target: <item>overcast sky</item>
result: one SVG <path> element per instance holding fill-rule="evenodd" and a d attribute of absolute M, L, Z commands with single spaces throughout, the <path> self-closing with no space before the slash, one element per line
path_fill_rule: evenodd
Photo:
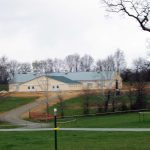
<path fill-rule="evenodd" d="M 133 20 L 126 17 L 120 16 L 116 14 L 112 14 L 110 17 L 106 17 L 106 13 L 101 3 L 97 0 L 0 0 L 0 56 L 6 55 L 10 59 L 15 59 L 22 62 L 44 59 L 49 58 L 63 58 L 69 54 L 78 53 L 81 55 L 88 54 L 92 55 L 95 59 L 104 58 L 108 55 L 114 53 L 117 48 L 119 48 L 124 51 L 128 64 L 131 64 L 132 60 L 140 56 L 147 57 L 148 50 L 146 47 L 146 39 L 150 37 L 150 33 L 142 30 L 137 22 Z"/>

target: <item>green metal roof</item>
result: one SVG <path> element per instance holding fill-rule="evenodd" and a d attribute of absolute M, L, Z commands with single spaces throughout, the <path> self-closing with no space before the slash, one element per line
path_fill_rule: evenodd
<path fill-rule="evenodd" d="M 14 78 L 8 83 L 24 83 L 32 80 L 41 76 L 47 76 L 56 80 L 67 83 L 78 83 L 80 81 L 87 81 L 104 80 L 109 80 L 113 79 L 113 78 L 115 74 L 115 72 L 113 71 L 103 71 L 99 72 L 72 72 L 64 73 L 66 72 L 57 73 L 41 74 L 31 72 L 26 74 L 15 74 Z"/>
<path fill-rule="evenodd" d="M 51 73 L 48 75 L 52 76 L 50 75 L 55 76 L 63 76 L 74 81 L 88 81 L 103 80 L 110 80 L 114 77 L 115 73 L 114 71 L 102 71 L 98 72 L 73 72 L 63 73 L 65 72 L 57 73 Z"/>
<path fill-rule="evenodd" d="M 66 83 L 71 84 L 75 83 L 79 83 L 79 82 L 71 80 L 63 76 L 48 76 L 48 77 L 53 79 L 56 80 Z"/>

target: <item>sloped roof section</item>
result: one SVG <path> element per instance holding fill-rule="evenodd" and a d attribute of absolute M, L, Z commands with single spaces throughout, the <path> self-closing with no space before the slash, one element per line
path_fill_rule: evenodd
<path fill-rule="evenodd" d="M 63 76 L 48 76 L 48 77 L 53 79 L 59 81 L 70 84 L 80 83 L 79 82 L 71 80 Z"/>
<path fill-rule="evenodd" d="M 15 73 L 14 78 L 13 78 L 8 82 L 11 83 L 24 83 L 34 79 L 43 75 L 31 73 L 26 73 L 28 74 L 16 74 Z"/>
<path fill-rule="evenodd" d="M 66 72 L 58 73 L 41 74 L 37 74 L 30 72 L 32 73 L 22 74 L 15 74 L 14 78 L 8 83 L 24 83 L 32 80 L 38 77 L 43 76 L 47 76 L 59 81 L 67 83 L 78 83 L 78 81 L 87 81 L 104 80 L 109 80 L 113 79 L 113 78 L 115 74 L 115 72 L 113 71 L 103 71 L 99 72 L 72 72 L 64 73 Z"/>
<path fill-rule="evenodd" d="M 115 72 L 113 71 L 103 71 L 99 72 L 77 72 L 61 73 L 52 73 L 48 75 L 61 76 L 63 76 L 69 79 L 76 81 L 88 81 L 103 80 L 109 80 L 113 79 L 113 78 L 115 74 Z"/>

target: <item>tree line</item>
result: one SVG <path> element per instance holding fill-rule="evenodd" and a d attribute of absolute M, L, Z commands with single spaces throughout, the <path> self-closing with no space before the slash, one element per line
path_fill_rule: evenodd
<path fill-rule="evenodd" d="M 95 59 L 90 55 L 85 54 L 84 56 L 80 56 L 79 54 L 75 53 L 76 54 L 71 54 L 67 56 L 63 59 L 55 58 L 54 59 L 50 58 L 42 60 L 36 60 L 31 63 L 27 62 L 22 63 L 17 61 L 18 60 L 10 60 L 5 56 L 0 57 L 0 83 L 7 83 L 10 79 L 14 77 L 15 73 L 21 73 L 25 74 L 29 72 L 43 73 L 62 72 L 68 71 L 69 72 L 79 72 L 84 71 L 82 72 L 97 71 L 119 71 L 119 72 L 125 68 L 125 63 L 126 65 L 125 58 L 123 51 L 122 51 L 118 49 L 113 55 L 109 55 L 104 59 L 93 60 Z"/>
<path fill-rule="evenodd" d="M 127 68 L 126 65 L 126 61 L 125 57 L 124 52 L 119 49 L 117 49 L 112 55 L 108 55 L 106 58 L 102 59 L 94 60 L 94 58 L 90 55 L 85 54 L 84 56 L 80 56 L 79 54 L 75 53 L 76 54 L 71 54 L 67 56 L 63 59 L 55 58 L 54 59 L 50 58 L 42 60 L 36 60 L 31 63 L 27 62 L 19 62 L 16 60 L 10 60 L 5 56 L 0 57 L 0 84 L 2 84 L 7 83 L 10 79 L 14 77 L 15 73 L 20 73 L 25 74 L 31 72 L 35 72 L 41 74 L 45 73 L 60 72 L 66 72 L 64 71 L 71 72 L 78 72 L 85 71 L 83 72 L 96 71 L 98 72 L 103 71 L 115 71 L 121 74 L 122 77 L 124 81 L 131 81 L 138 80 L 139 73 L 142 74 L 140 78 L 142 77 L 145 81 L 150 81 L 150 75 L 149 77 L 150 71 L 149 66 L 149 62 L 147 61 L 143 58 L 138 58 L 133 61 L 133 67 L 131 68 Z"/>

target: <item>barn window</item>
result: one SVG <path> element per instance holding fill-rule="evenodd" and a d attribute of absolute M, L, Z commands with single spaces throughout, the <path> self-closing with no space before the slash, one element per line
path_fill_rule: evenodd
<path fill-rule="evenodd" d="M 59 88 L 58 84 L 57 87 L 58 88 Z"/>
<path fill-rule="evenodd" d="M 55 87 L 56 86 L 53 86 L 53 90 Z"/>
<path fill-rule="evenodd" d="M 28 89 L 30 89 L 30 86 L 28 86 Z"/>
<path fill-rule="evenodd" d="M 87 83 L 88 88 L 89 87 L 92 87 L 93 84 L 91 83 Z"/>
<path fill-rule="evenodd" d="M 32 89 L 34 89 L 34 86 L 32 86 Z"/>

